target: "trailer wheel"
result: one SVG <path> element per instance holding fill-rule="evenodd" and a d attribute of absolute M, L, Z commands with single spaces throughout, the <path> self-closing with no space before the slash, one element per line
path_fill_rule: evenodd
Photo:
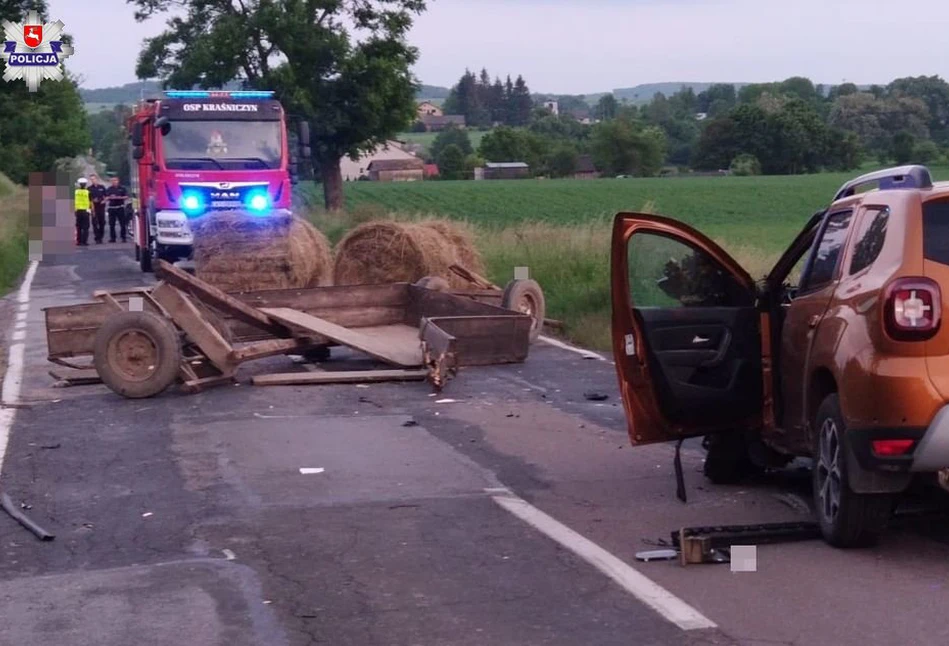
<path fill-rule="evenodd" d="M 450 291 L 450 285 L 447 280 L 439 276 L 427 276 L 420 279 L 414 283 L 415 286 L 441 292 L 446 292 Z"/>
<path fill-rule="evenodd" d="M 502 307 L 531 316 L 533 320 L 530 335 L 530 341 L 534 342 L 541 333 L 546 313 L 546 308 L 544 295 L 540 286 L 536 281 L 529 279 L 515 279 L 508 283 L 503 293 L 502 300 Z"/>
<path fill-rule="evenodd" d="M 178 332 L 168 320 L 149 312 L 126 312 L 115 313 L 105 321 L 96 334 L 94 349 L 94 365 L 103 382 L 116 393 L 128 398 L 147 398 L 161 393 L 171 385 L 177 377 L 182 357 Z"/>

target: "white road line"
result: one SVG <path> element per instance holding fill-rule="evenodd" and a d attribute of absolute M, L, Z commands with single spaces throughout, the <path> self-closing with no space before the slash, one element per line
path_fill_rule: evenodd
<path fill-rule="evenodd" d="M 537 339 L 555 347 L 579 354 L 585 358 L 594 359 L 612 364 L 614 363 L 605 357 L 595 352 L 576 347 L 553 338 L 541 335 Z"/>
<path fill-rule="evenodd" d="M 590 564 L 595 567 L 629 593 L 683 630 L 711 629 L 716 627 L 715 623 L 687 604 L 609 552 L 509 491 L 488 488 L 487 492 L 497 504 Z"/>
<path fill-rule="evenodd" d="M 7 369 L 0 392 L 0 403 L 14 404 L 18 402 L 24 366 L 25 343 L 16 342 L 10 345 L 7 364 Z M 10 433 L 16 414 L 16 408 L 8 408 L 0 407 L 0 472 L 2 468 Z M 37 270 L 38 262 L 34 261 L 30 265 L 17 296 L 20 312 L 27 312 L 29 308 L 30 289 Z M 25 335 L 24 330 L 19 330 L 14 333 L 14 341 L 19 333 Z"/>
<path fill-rule="evenodd" d="M 27 324 L 25 320 L 21 320 L 16 322 L 14 328 L 16 330 L 23 330 L 26 328 Z"/>
<path fill-rule="evenodd" d="M 28 312 L 26 311 L 22 311 L 18 313 L 17 313 L 15 318 L 17 322 L 24 322 L 27 320 L 28 316 Z"/>
<path fill-rule="evenodd" d="M 17 342 L 24 341 L 26 337 L 26 331 L 23 329 L 18 329 L 13 332 L 12 337 L 12 341 Z"/>

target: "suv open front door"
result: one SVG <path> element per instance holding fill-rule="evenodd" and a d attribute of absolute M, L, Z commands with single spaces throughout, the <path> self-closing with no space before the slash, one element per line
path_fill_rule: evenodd
<path fill-rule="evenodd" d="M 612 239 L 612 329 L 614 355 L 632 444 L 644 444 L 731 430 L 740 431 L 760 427 L 762 412 L 762 376 L 761 341 L 754 282 L 750 275 L 716 244 L 692 228 L 668 218 L 645 214 L 621 213 L 615 217 Z"/>

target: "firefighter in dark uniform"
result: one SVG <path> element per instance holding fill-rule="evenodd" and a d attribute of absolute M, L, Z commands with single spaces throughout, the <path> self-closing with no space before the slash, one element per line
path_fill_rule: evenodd
<path fill-rule="evenodd" d="M 76 244 L 79 246 L 88 246 L 88 242 L 90 219 L 90 210 L 91 206 L 90 193 L 87 187 L 87 181 L 83 176 L 77 180 L 77 187 L 74 193 L 75 222 L 76 230 Z"/>
<path fill-rule="evenodd" d="M 106 200 L 110 238 L 111 243 L 116 243 L 116 222 L 120 227 L 120 235 L 122 243 L 127 241 L 127 229 L 126 206 L 128 199 L 128 192 L 126 188 L 120 184 L 119 178 L 115 176 L 111 178 L 111 184 L 106 190 Z"/>
<path fill-rule="evenodd" d="M 95 242 L 99 244 L 103 243 L 105 230 L 105 217 L 106 205 L 105 201 L 106 191 L 106 187 L 100 183 L 97 175 L 93 174 L 91 177 L 92 184 L 89 189 L 90 196 L 92 201 L 93 211 L 93 216 L 92 223 Z"/>

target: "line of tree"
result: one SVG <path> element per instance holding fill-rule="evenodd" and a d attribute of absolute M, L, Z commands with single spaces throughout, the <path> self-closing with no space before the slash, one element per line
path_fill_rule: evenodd
<path fill-rule="evenodd" d="M 109 110 L 104 110 L 91 114 L 88 118 L 93 156 L 104 163 L 108 172 L 116 174 L 126 185 L 129 181 L 129 155 L 126 124 L 128 119 L 131 115 L 131 107 L 124 105 L 118 105 Z"/>
<path fill-rule="evenodd" d="M 847 170 L 857 167 L 866 156 L 884 163 L 931 162 L 947 154 L 949 145 L 949 84 L 938 76 L 900 78 L 885 86 L 873 86 L 862 90 L 852 83 L 826 88 L 800 76 L 776 83 L 752 84 L 736 89 L 734 85 L 718 84 L 696 95 L 689 87 L 667 97 L 658 93 L 650 103 L 640 108 L 613 105 L 605 96 L 595 111 L 600 118 L 631 111 L 645 122 L 662 128 L 668 138 L 667 164 L 707 170 L 729 169 L 737 158 L 743 161 L 736 170 L 758 169 L 767 174 L 814 172 L 824 169 Z"/>
<path fill-rule="evenodd" d="M 464 115 L 468 125 L 474 127 L 486 127 L 497 124 L 512 126 L 525 126 L 529 123 L 534 103 L 526 81 L 519 74 L 513 82 L 509 74 L 505 83 L 497 76 L 492 81 L 487 69 L 482 69 L 479 77 L 467 69 L 456 85 L 452 87 L 442 107 L 445 114 Z"/>
<path fill-rule="evenodd" d="M 91 142 L 82 101 L 75 81 L 69 74 L 63 81 L 46 81 L 40 84 L 37 92 L 31 94 L 23 81 L 0 82 L 0 140 L 0 171 L 16 182 L 26 184 L 31 171 L 46 171 L 54 169 L 57 160 L 86 152 Z M 0 20 L 20 22 L 29 10 L 36 10 L 44 21 L 49 19 L 45 0 L 0 0 Z"/>

